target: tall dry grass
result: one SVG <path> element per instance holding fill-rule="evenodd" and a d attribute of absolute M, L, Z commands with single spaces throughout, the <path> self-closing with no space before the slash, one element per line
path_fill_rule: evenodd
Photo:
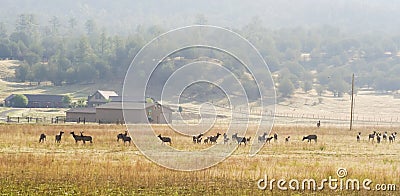
<path fill-rule="evenodd" d="M 116 135 L 124 131 L 125 126 L 108 125 L 0 125 L 0 193 L 8 195 L 62 195 L 118 195 L 122 194 L 179 195 L 234 195 L 291 194 L 315 194 L 311 191 L 301 191 L 257 190 L 256 181 L 266 175 L 271 178 L 299 179 L 312 178 L 319 180 L 332 176 L 337 178 L 336 171 L 339 167 L 347 168 L 349 177 L 362 179 L 368 178 L 377 183 L 395 183 L 399 185 L 400 161 L 398 157 L 400 148 L 399 140 L 392 144 L 385 142 L 380 144 L 367 142 L 367 134 L 378 127 L 362 128 L 351 131 L 339 128 L 330 127 L 317 129 L 313 127 L 274 127 L 271 133 L 278 133 L 278 142 L 267 143 L 255 157 L 248 157 L 249 146 L 241 146 L 231 156 L 221 163 L 213 167 L 199 171 L 183 172 L 166 169 L 146 159 L 134 145 L 124 145 L 116 142 Z M 173 138 L 173 146 L 190 150 L 195 150 L 208 147 L 205 145 L 193 144 L 191 138 L 176 134 L 164 126 L 158 126 L 156 132 Z M 393 195 L 393 192 L 381 192 L 367 191 L 355 192 L 322 190 L 318 194 Z M 78 133 L 83 130 L 84 134 L 93 136 L 95 143 L 84 145 L 80 143 L 76 144 L 69 132 L 74 131 Z M 309 143 L 301 141 L 302 135 L 317 134 L 319 138 L 317 143 Z M 54 143 L 54 136 L 62 129 L 65 134 L 60 144 Z M 47 141 L 43 144 L 38 143 L 40 133 L 46 133 Z M 362 132 L 363 139 L 360 143 L 356 143 L 356 135 L 358 131 Z M 223 128 L 216 128 L 205 135 L 212 135 L 218 132 L 223 133 Z M 382 132 L 386 131 L 393 132 L 395 128 L 378 128 Z M 283 138 L 290 135 L 292 140 L 286 144 Z M 223 143 L 221 138 L 218 143 Z"/>

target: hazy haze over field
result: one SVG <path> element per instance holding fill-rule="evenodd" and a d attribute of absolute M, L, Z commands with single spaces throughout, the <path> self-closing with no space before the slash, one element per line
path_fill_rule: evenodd
<path fill-rule="evenodd" d="M 399 30 L 400 26 L 400 21 L 395 19 L 400 17 L 400 4 L 394 0 L 337 0 L 333 1 L 307 0 L 294 1 L 286 0 L 279 1 L 269 0 L 256 0 L 247 2 L 239 0 L 223 0 L 219 1 L 207 0 L 203 1 L 189 0 L 132 1 L 128 0 L 111 1 L 103 0 L 81 0 L 73 1 L 59 0 L 55 1 L 41 0 L 3 0 L 0 9 L 0 21 L 5 22 L 10 29 L 15 22 L 18 14 L 27 13 L 38 15 L 39 21 L 46 21 L 52 16 L 59 16 L 65 24 L 70 17 L 74 17 L 82 23 L 88 19 L 93 19 L 104 24 L 108 30 L 117 33 L 125 33 L 135 30 L 138 25 L 159 25 L 171 28 L 191 24 L 204 16 L 208 24 L 237 28 L 246 24 L 254 17 L 258 17 L 266 27 L 278 28 L 283 27 L 311 26 L 328 24 L 346 29 L 350 32 L 381 31 L 389 32 Z"/>

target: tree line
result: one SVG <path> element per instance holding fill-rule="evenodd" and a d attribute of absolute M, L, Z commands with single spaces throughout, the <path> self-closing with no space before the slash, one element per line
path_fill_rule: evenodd
<path fill-rule="evenodd" d="M 18 17 L 14 31 L 8 34 L 5 29 L 0 26 L 0 58 L 18 60 L 22 62 L 16 71 L 16 75 L 15 80 L 19 82 L 36 82 L 40 85 L 41 81 L 49 81 L 58 86 L 66 84 L 85 83 L 91 83 L 104 80 L 123 78 L 126 70 L 135 54 L 143 44 L 143 37 L 137 37 L 140 33 L 130 36 L 124 37 L 116 35 L 109 35 L 105 29 L 99 30 L 97 23 L 93 20 L 87 20 L 81 28 L 85 29 L 84 33 L 76 26 L 77 21 L 74 19 L 69 20 L 67 29 L 62 27 L 57 16 L 48 20 L 51 25 L 41 29 L 34 14 L 23 14 Z"/>
<path fill-rule="evenodd" d="M 350 90 L 351 74 L 356 73 L 356 87 L 364 87 L 382 91 L 395 91 L 400 89 L 400 55 L 399 51 L 400 41 L 400 34 L 391 34 L 380 32 L 372 32 L 360 34 L 353 34 L 342 32 L 340 28 L 329 26 L 301 27 L 293 28 L 270 29 L 263 26 L 260 18 L 255 17 L 246 25 L 238 29 L 232 29 L 247 38 L 260 52 L 265 59 L 274 77 L 280 96 L 285 97 L 291 96 L 295 88 L 301 88 L 306 92 L 314 89 L 320 94 L 326 91 L 332 92 L 332 96 L 342 96 Z M 117 35 L 108 33 L 106 28 L 98 21 L 91 19 L 84 22 L 72 18 L 65 24 L 61 24 L 59 17 L 55 16 L 48 19 L 48 25 L 38 24 L 36 16 L 32 14 L 20 14 L 15 24 L 15 29 L 10 32 L 0 22 L 0 59 L 15 59 L 22 62 L 16 70 L 15 80 L 19 82 L 36 82 L 39 86 L 42 81 L 49 81 L 56 86 L 80 83 L 92 83 L 108 81 L 112 81 L 121 83 L 128 67 L 136 53 L 149 41 L 156 36 L 168 30 L 161 26 L 139 26 L 136 31 L 126 35 Z M 214 58 L 221 56 L 214 51 L 210 51 L 197 53 L 189 49 L 178 54 L 186 59 L 193 59 L 204 55 Z M 165 78 L 175 69 L 179 68 L 176 64 L 164 63 L 159 74 Z M 225 59 L 225 64 L 229 64 L 233 71 L 239 72 L 243 71 L 233 60 Z M 207 24 L 205 16 L 196 19 L 195 23 Z"/>

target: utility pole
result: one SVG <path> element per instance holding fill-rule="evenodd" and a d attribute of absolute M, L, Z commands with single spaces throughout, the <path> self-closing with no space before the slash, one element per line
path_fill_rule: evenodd
<path fill-rule="evenodd" d="M 353 107 L 354 103 L 353 105 L 354 101 L 354 72 L 352 75 L 352 81 L 351 96 L 351 107 L 350 122 L 350 130 L 352 130 L 353 118 Z"/>

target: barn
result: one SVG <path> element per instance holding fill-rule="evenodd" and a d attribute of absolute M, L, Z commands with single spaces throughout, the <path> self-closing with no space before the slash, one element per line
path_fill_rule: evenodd
<path fill-rule="evenodd" d="M 67 104 L 63 103 L 64 96 L 62 95 L 56 95 L 36 94 L 23 94 L 28 100 L 27 106 L 25 107 L 30 108 L 60 108 L 67 107 Z M 14 99 L 16 95 L 17 94 L 13 94 L 9 96 L 4 100 L 5 106 L 10 107 L 15 107 L 15 104 Z"/>
<path fill-rule="evenodd" d="M 173 110 L 156 102 L 154 103 L 129 102 L 128 102 L 124 104 L 125 113 L 129 116 L 129 120 L 128 124 L 133 124 L 148 123 L 148 122 L 156 124 L 166 124 L 172 122 L 172 114 Z M 122 102 L 110 102 L 103 105 L 96 107 L 96 120 L 101 122 L 108 123 L 124 122 L 123 113 L 123 109 Z"/>
<path fill-rule="evenodd" d="M 90 108 L 71 108 L 70 110 L 66 111 L 66 121 L 71 122 L 96 122 L 96 109 L 92 107 Z"/>

